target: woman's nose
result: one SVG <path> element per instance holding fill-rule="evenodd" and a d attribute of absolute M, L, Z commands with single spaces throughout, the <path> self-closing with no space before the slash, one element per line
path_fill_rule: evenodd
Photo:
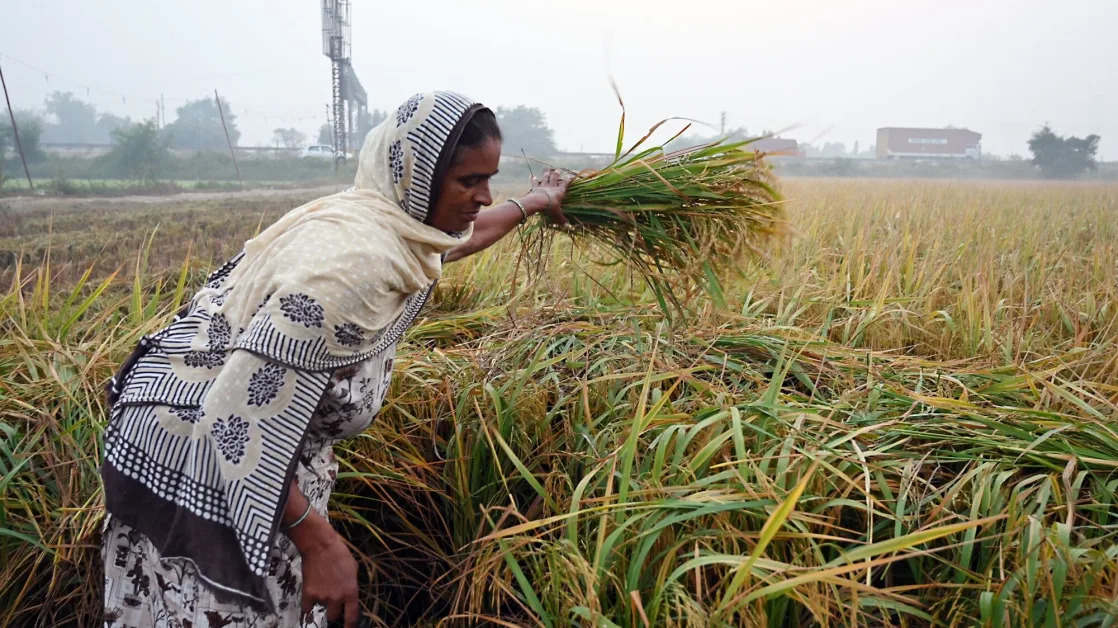
<path fill-rule="evenodd" d="M 474 201 L 484 206 L 492 205 L 492 196 L 489 183 L 487 182 L 481 186 L 474 198 Z"/>

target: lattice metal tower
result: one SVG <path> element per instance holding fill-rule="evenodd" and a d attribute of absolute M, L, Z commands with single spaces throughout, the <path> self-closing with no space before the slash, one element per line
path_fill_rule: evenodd
<path fill-rule="evenodd" d="M 367 107 L 366 95 L 352 68 L 350 59 L 351 51 L 351 0 L 322 0 L 322 24 L 323 52 L 331 61 L 334 154 L 337 163 L 344 162 L 349 151 L 353 148 L 354 132 L 358 127 L 358 118 L 364 115 Z"/>

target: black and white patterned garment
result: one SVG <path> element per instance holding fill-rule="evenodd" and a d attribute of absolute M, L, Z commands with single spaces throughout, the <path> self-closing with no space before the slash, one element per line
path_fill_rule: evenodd
<path fill-rule="evenodd" d="M 267 586 L 272 599 L 278 601 L 274 613 L 261 615 L 244 602 L 217 599 L 193 564 L 185 561 L 162 561 L 160 553 L 148 538 L 131 527 L 109 516 L 104 525 L 103 555 L 105 570 L 104 608 L 106 625 L 124 628 L 154 626 L 189 627 L 222 626 L 228 628 L 307 626 L 326 626 L 325 610 L 319 605 L 305 624 L 299 624 L 302 571 L 299 553 L 286 535 L 278 534 L 268 558 Z M 335 372 L 309 426 L 307 438 L 299 453 L 295 473 L 295 480 L 316 511 L 325 517 L 338 469 L 333 447 L 337 441 L 359 435 L 378 414 L 389 388 L 396 345 L 392 344 L 381 354 L 352 367 Z M 177 415 L 184 421 L 198 420 L 190 412 Z M 128 411 L 144 412 L 139 408 Z"/>
<path fill-rule="evenodd" d="M 329 443 L 358 433 L 380 409 L 396 344 L 423 307 L 441 273 L 443 256 L 470 235 L 445 233 L 425 223 L 463 127 L 482 106 L 450 91 L 417 95 L 365 138 L 354 189 L 296 207 L 246 244 L 242 253 L 217 270 L 170 325 L 144 338 L 109 385 L 110 412 L 101 471 L 108 521 L 105 539 L 106 619 L 120 625 L 292 625 L 302 588 L 293 547 L 279 531 L 288 489 L 297 480 L 318 511 L 325 514 L 336 468 Z"/>

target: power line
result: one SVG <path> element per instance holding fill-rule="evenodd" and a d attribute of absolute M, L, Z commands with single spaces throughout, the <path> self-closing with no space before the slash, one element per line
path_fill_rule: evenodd
<path fill-rule="evenodd" d="M 11 61 L 42 74 L 45 81 L 50 82 L 52 74 L 56 80 L 72 84 L 86 90 L 88 97 L 90 92 L 95 92 L 112 96 L 122 99 L 126 103 L 126 99 L 131 97 L 137 100 L 151 99 L 151 96 L 144 95 L 128 94 L 91 85 L 81 81 L 74 80 L 31 63 L 4 53 L 0 53 L 0 58 Z M 179 100 L 185 101 L 188 99 L 181 99 L 171 98 L 172 101 Z"/>
<path fill-rule="evenodd" d="M 31 63 L 4 53 L 0 53 L 0 58 L 13 62 L 42 74 L 46 82 L 50 82 L 52 75 L 55 79 L 74 85 L 85 90 L 87 98 L 94 92 L 120 98 L 123 105 L 127 105 L 127 101 L 130 97 L 137 102 L 150 102 L 154 100 L 188 103 L 200 100 L 209 100 L 208 95 L 197 98 L 181 97 L 165 97 L 161 95 L 149 95 L 130 93 L 125 93 L 96 86 L 84 81 L 79 81 L 63 76 Z M 223 99 L 228 109 L 233 113 L 238 109 L 245 115 L 249 115 L 264 118 L 267 123 L 272 119 L 278 122 L 285 123 L 292 121 L 320 120 L 320 116 L 303 112 L 277 111 L 265 111 L 266 107 L 250 104 L 239 103 Z"/>

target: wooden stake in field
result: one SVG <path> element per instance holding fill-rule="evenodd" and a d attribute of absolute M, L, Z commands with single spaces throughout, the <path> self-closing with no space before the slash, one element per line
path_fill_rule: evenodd
<path fill-rule="evenodd" d="M 237 162 L 234 149 L 232 145 L 227 126 L 224 118 L 222 105 L 217 91 L 215 87 L 215 100 L 225 135 L 230 152 L 238 178 L 238 181 L 243 185 L 243 180 Z"/>
<path fill-rule="evenodd" d="M 2 72 L 2 66 L 0 66 L 0 85 L 3 89 L 8 109 L 13 131 L 13 135 L 30 188 L 34 190 L 32 179 L 30 175 L 26 160 L 18 132 L 18 128 L 14 116 L 14 112 L 11 105 L 7 87 Z"/>

